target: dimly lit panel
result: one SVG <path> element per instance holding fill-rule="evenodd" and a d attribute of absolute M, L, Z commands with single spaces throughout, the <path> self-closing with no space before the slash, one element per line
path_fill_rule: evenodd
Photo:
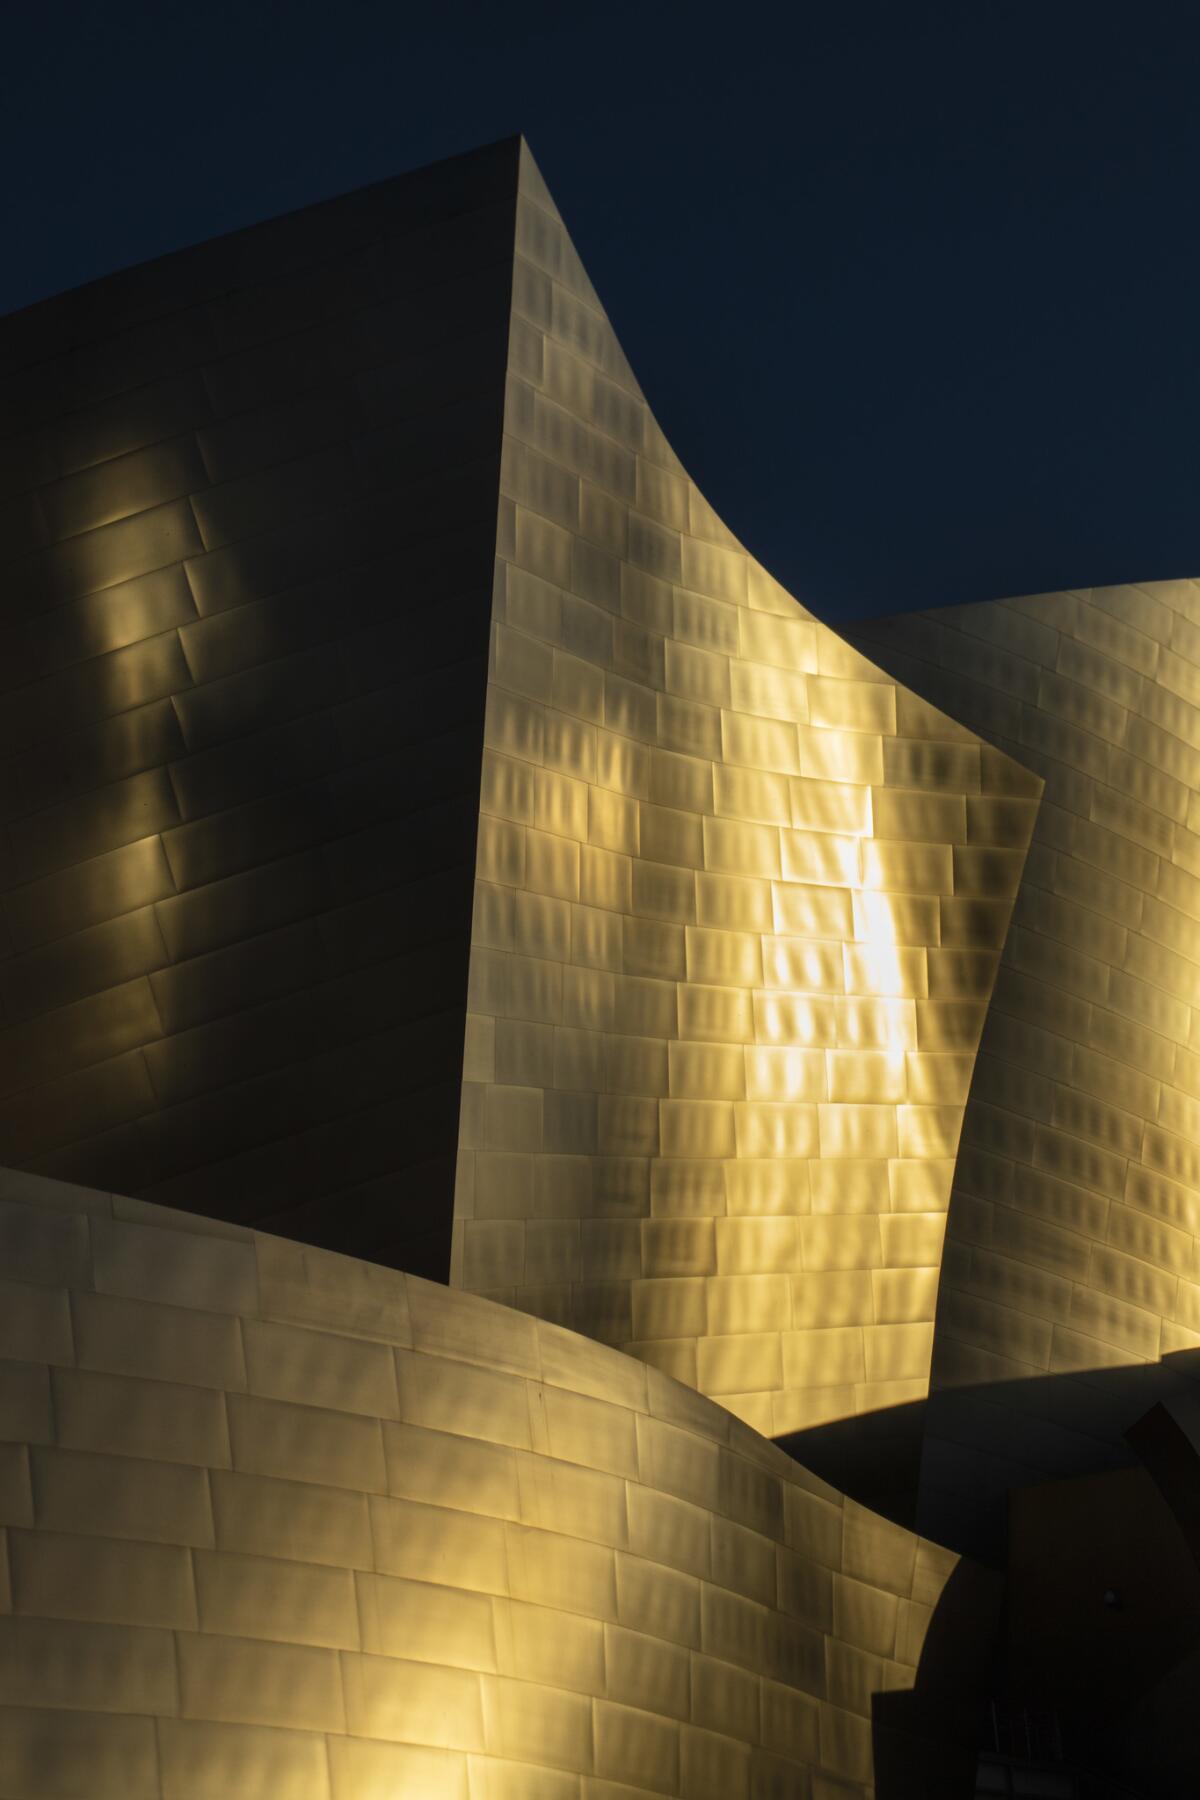
<path fill-rule="evenodd" d="M 0 1392 L 0 1789 L 14 1800 L 63 1793 L 104 1800 L 250 1792 L 314 1800 L 365 1800 L 386 1793 L 464 1800 L 773 1794 L 872 1792 L 872 1697 L 911 1689 L 929 1621 L 958 1559 L 842 1499 L 724 1411 L 645 1364 L 523 1314 L 374 1265 L 105 1194 L 7 1173 L 0 1178 L 3 1379 Z"/>
<path fill-rule="evenodd" d="M 0 322 L 0 566 L 0 918 L 0 1159 L 101 1187 L 207 1209 L 445 1277 L 448 1253 L 517 178 L 517 146 L 510 142 L 122 273 Z"/>
<path fill-rule="evenodd" d="M 800 608 L 735 541 L 685 475 L 658 430 L 527 151 L 523 154 L 481 804 L 453 1280 L 627 1349 L 712 1396 L 770 1436 L 921 1398 L 926 1392 L 945 1210 L 972 1066 L 1041 783 L 880 671 Z"/>
<path fill-rule="evenodd" d="M 950 1210 L 924 1467 L 922 1519 L 969 1542 L 995 1542 L 1004 1490 L 1013 1482 L 1122 1460 L 1121 1430 L 1150 1403 L 1146 1383 L 1123 1390 L 1098 1371 L 1145 1364 L 1200 1346 L 1200 1152 L 1200 588 L 1180 581 L 1039 596 L 869 623 L 855 637 L 893 671 L 1043 776 L 1046 788 L 974 1077 Z M 1149 1381 L 1171 1381 L 1168 1365 Z"/>

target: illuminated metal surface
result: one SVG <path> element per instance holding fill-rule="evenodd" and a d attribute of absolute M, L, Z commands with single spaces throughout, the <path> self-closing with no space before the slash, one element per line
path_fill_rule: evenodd
<path fill-rule="evenodd" d="M 10 1800 L 198 1800 L 243 1793 L 288 1800 L 636 1800 L 650 1792 L 708 1800 L 868 1794 L 872 1775 L 871 1696 L 910 1689 L 931 1614 L 957 1559 L 842 1499 L 720 1408 L 645 1365 L 554 1326 L 388 1269 L 131 1200 L 0 1173 L 0 1351 L 0 1637 L 0 1791 Z"/>
<path fill-rule="evenodd" d="M 1178 581 L 1032 597 L 863 624 L 856 637 L 900 676 L 1044 776 L 1046 788 L 974 1078 L 951 1201 L 922 1477 L 921 1525 L 958 1541 L 993 1538 L 1009 1486 L 1124 1459 L 1121 1431 L 1176 1377 L 1158 1359 L 1200 1347 L 1200 586 Z"/>
<path fill-rule="evenodd" d="M 861 1795 L 872 1781 L 871 1712 L 908 1689 L 953 1558 L 823 1486 L 764 1440 L 842 1420 L 925 1418 L 921 1529 L 983 1545 L 1009 1485 L 1111 1459 L 1148 1389 L 1112 1377 L 1199 1343 L 1200 598 L 1188 582 L 1001 603 L 859 628 L 853 649 L 786 596 L 722 525 L 665 445 L 526 149 L 513 142 L 105 281 L 0 325 L 0 616 L 7 688 L 0 703 L 0 1158 L 43 1173 L 0 1177 L 0 1792 L 192 1799 L 240 1791 L 351 1800 L 398 1792 L 488 1800 Z M 246 1230 L 249 1221 L 376 1258 L 360 1263 Z M 205 1209 L 229 1224 L 146 1206 L 144 1196 Z M 380 1264 L 451 1274 L 457 1293 Z"/>
<path fill-rule="evenodd" d="M 713 1396 L 769 1436 L 920 1399 L 926 1392 L 945 1208 L 972 1063 L 1041 783 L 897 684 L 799 607 L 737 543 L 686 476 L 659 432 L 527 150 L 522 158 L 452 1280 L 622 1347 Z"/>
<path fill-rule="evenodd" d="M 256 1224 L 444 1278 L 458 1143 L 456 1281 L 637 1352 L 775 1435 L 920 1398 L 926 1389 L 943 1223 L 966 1086 L 1035 804 L 1037 783 L 866 662 L 794 603 L 737 544 L 683 473 L 655 425 L 527 151 L 513 142 L 121 275 L 3 322 L 10 503 L 3 514 L 7 693 L 0 704 L 1 878 L 9 954 L 0 966 L 0 1158 L 40 1171 Z"/>

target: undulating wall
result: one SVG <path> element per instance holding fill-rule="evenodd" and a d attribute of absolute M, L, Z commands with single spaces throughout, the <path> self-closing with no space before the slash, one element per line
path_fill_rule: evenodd
<path fill-rule="evenodd" d="M 820 1800 L 917 1790 L 963 1722 L 951 1677 L 989 1638 L 955 1557 L 826 1487 L 765 1440 L 848 1423 L 877 1484 L 910 1498 L 887 1432 L 900 1419 L 923 1437 L 917 1524 L 942 1542 L 997 1553 L 1010 1488 L 1126 1459 L 1122 1435 L 1200 1342 L 1200 588 L 1187 581 L 1036 597 L 828 631 L 776 585 L 717 518 L 666 445 L 525 145 L 513 141 L 113 277 L 0 322 L 0 1165 L 0 1294 L 0 1794 L 5 1798 L 370 1800 L 399 1793 L 462 1800 Z"/>
<path fill-rule="evenodd" d="M 517 170 L 515 140 L 112 277 L 0 323 L 0 1161 L 259 1223 L 445 1278 L 448 1259 Z"/>
<path fill-rule="evenodd" d="M 657 428 L 527 149 L 523 149 L 474 922 L 453 1280 L 625 1348 L 713 1396 L 770 1436 L 919 1400 L 926 1390 L 946 1205 L 972 1063 L 1042 784 L 883 673 L 798 606 L 740 546 L 685 475 Z"/>
<path fill-rule="evenodd" d="M 726 531 L 665 446 L 526 148 L 514 141 L 91 285 L 0 326 L 4 673 L 0 722 L 0 1157 L 33 1170 L 223 1216 L 444 1279 L 458 1210 L 453 1280 L 643 1355 L 775 1435 L 919 1400 L 926 1390 L 945 1210 L 967 1083 L 1036 803 L 1038 782 L 868 663 L 785 595 Z"/>
<path fill-rule="evenodd" d="M 1061 593 L 863 623 L 855 639 L 897 675 L 1045 777 L 1046 788 L 973 1080 L 949 1215 L 922 1477 L 921 1526 L 954 1541 L 996 1547 L 1008 1487 L 1125 1458 L 1122 1431 L 1174 1377 L 1159 1358 L 1200 1347 L 1200 585 L 1179 581 Z"/>
<path fill-rule="evenodd" d="M 241 1795 L 297 1800 L 642 1800 L 650 1793 L 714 1800 L 847 1800 L 871 1789 L 873 1697 L 903 1699 L 955 1558 L 839 1497 L 717 1406 L 646 1365 L 532 1317 L 382 1267 L 102 1193 L 5 1172 L 0 1181 L 0 1685 L 0 1794 L 9 1800 L 226 1800 Z M 958 1659 L 990 1626 L 969 1625 Z"/>

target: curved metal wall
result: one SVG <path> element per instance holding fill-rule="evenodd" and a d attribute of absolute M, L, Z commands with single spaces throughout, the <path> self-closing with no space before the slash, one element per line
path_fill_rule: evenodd
<path fill-rule="evenodd" d="M 212 1800 L 239 1793 L 281 1800 L 532 1800 L 637 1800 L 650 1792 L 709 1800 L 866 1794 L 872 1790 L 873 1698 L 911 1689 L 930 1617 L 957 1559 L 841 1498 L 716 1406 L 645 1365 L 540 1321 L 387 1269 L 108 1195 L 7 1173 L 0 1175 L 0 1440 L 0 1773 L 5 1800 Z"/>
<path fill-rule="evenodd" d="M 868 663 L 785 595 L 722 526 L 664 443 L 526 149 L 512 142 L 128 272 L 4 322 L 0 335 L 6 655 L 0 741 L 0 1157 L 41 1172 L 207 1211 L 444 1277 L 512 1303 L 637 1352 L 776 1435 L 918 1399 L 925 1394 L 945 1209 L 970 1068 L 1036 800 L 1037 782 Z"/>
<path fill-rule="evenodd" d="M 972 1064 L 1041 783 L 866 661 L 789 597 L 735 540 L 683 472 L 657 427 L 527 150 L 523 150 L 478 857 L 453 1280 L 625 1348 L 710 1394 L 770 1436 L 920 1399 L 926 1391 L 945 1209 Z"/>
<path fill-rule="evenodd" d="M 1122 1432 L 1175 1377 L 1158 1359 L 1200 1347 L 1200 629 L 1200 585 L 1178 581 L 1072 592 L 965 607 L 861 625 L 854 636 L 894 672 L 1044 776 L 1046 788 L 974 1076 L 949 1215 L 922 1477 L 921 1524 L 951 1540 L 995 1547 L 1008 1487 L 1125 1458 Z"/>

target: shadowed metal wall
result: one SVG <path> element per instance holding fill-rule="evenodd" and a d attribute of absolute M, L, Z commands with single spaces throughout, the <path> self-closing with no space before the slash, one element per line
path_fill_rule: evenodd
<path fill-rule="evenodd" d="M 515 141 L 166 259 L 41 305 L 0 324 L 0 888 L 0 1156 L 2 1160 L 262 1223 L 444 1277 L 447 1260 L 512 255 L 517 149 Z"/>
<path fill-rule="evenodd" d="M 901 677 L 1043 775 L 1047 785 L 972 1085 L 950 1210 L 922 1475 L 921 1525 L 955 1542 L 995 1549 L 1009 1486 L 1126 1459 L 1121 1433 L 1173 1379 L 1157 1359 L 1200 1346 L 1200 588 L 1188 580 L 1040 596 L 861 624 L 855 639 Z"/>
<path fill-rule="evenodd" d="M 208 1800 L 241 1793 L 281 1800 L 638 1800 L 651 1793 L 705 1800 L 863 1796 L 872 1790 L 872 1696 L 911 1690 L 930 1620 L 957 1559 L 828 1490 L 723 1410 L 647 1366 L 539 1320 L 376 1266 L 113 1196 L 0 1173 L 1 1352 L 0 1448 L 0 1761 L 0 1791 L 10 1800 Z"/>
<path fill-rule="evenodd" d="M 528 152 L 523 150 L 481 813 L 453 1280 L 621 1346 L 711 1394 L 769 1436 L 920 1399 L 926 1391 L 945 1211 L 970 1071 L 1042 784 L 880 671 L 797 605 L 737 543 L 683 472 L 656 425 Z"/>

